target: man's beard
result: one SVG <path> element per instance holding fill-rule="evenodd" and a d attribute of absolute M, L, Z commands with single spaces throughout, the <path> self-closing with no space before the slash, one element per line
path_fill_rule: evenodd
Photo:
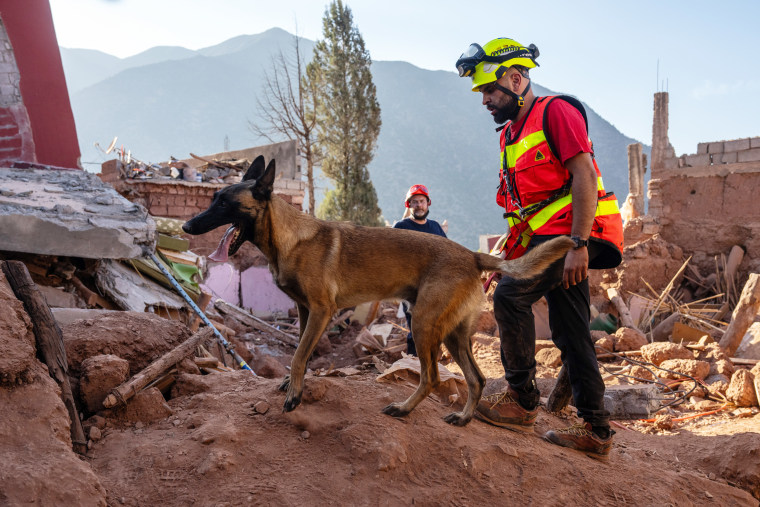
<path fill-rule="evenodd" d="M 415 220 L 424 220 L 429 214 L 429 209 L 428 209 L 424 211 L 424 213 L 420 216 L 418 215 L 419 211 L 414 211 L 413 210 L 412 215 Z"/>
<path fill-rule="evenodd" d="M 518 114 L 520 107 L 515 99 L 510 97 L 509 103 L 503 107 L 494 107 L 496 112 L 493 116 L 494 121 L 498 124 L 502 124 L 509 120 L 514 121 Z"/>

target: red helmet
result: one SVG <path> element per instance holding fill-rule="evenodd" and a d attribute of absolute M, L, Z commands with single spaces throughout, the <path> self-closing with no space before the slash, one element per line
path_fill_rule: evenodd
<path fill-rule="evenodd" d="M 429 205 L 431 202 L 427 188 L 423 185 L 419 184 L 416 184 L 411 186 L 406 195 L 405 205 L 408 209 L 410 199 L 415 195 L 424 195 L 427 199 Z"/>

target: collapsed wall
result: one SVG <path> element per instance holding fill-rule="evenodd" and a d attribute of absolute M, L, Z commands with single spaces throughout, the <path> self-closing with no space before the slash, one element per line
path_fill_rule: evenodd
<path fill-rule="evenodd" d="M 648 215 L 658 224 L 658 231 L 662 238 L 695 255 L 694 262 L 708 271 L 714 271 L 714 256 L 728 253 L 735 244 L 745 249 L 744 261 L 740 267 L 740 278 L 746 278 L 747 272 L 760 270 L 760 207 L 756 203 L 754 193 L 760 186 L 760 137 L 698 144 L 697 153 L 677 156 L 669 142 L 667 133 L 668 117 L 668 93 L 663 92 L 655 94 L 651 174 L 648 190 L 649 204 Z"/>

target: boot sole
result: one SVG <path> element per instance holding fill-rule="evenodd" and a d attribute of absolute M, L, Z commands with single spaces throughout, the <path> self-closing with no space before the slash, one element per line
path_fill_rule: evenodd
<path fill-rule="evenodd" d="M 476 411 L 474 415 L 475 418 L 492 425 L 503 428 L 520 433 L 534 433 L 534 423 L 527 425 L 513 424 L 502 422 L 495 421 L 490 419 Z"/>
<path fill-rule="evenodd" d="M 574 450 L 585 454 L 589 457 L 595 459 L 605 462 L 609 460 L 609 450 L 604 454 L 596 452 L 578 448 L 577 446 L 569 445 L 564 445 L 560 443 L 556 442 L 545 436 L 542 436 L 542 439 L 554 445 Z"/>

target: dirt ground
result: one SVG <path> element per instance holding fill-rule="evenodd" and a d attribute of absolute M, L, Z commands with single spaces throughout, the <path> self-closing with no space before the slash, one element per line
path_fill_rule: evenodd
<path fill-rule="evenodd" d="M 56 388 L 40 364 L 0 386 L 0 410 L 12 416 L 0 418 L 0 504 L 169 506 L 200 505 L 495 505 L 518 504 L 551 505 L 757 505 L 760 497 L 760 413 L 739 418 L 725 412 L 680 423 L 670 430 L 652 430 L 651 425 L 620 420 L 610 457 L 603 461 L 541 440 L 543 432 L 575 422 L 571 410 L 559 417 L 541 409 L 534 433 L 517 433 L 475 421 L 462 428 L 448 425 L 441 419 L 453 409 L 432 396 L 405 418 L 392 418 L 380 412 L 388 403 L 406 398 L 414 390 L 410 384 L 377 382 L 378 371 L 401 353 L 382 356 L 383 362 L 357 358 L 353 348 L 356 327 L 331 337 L 331 345 L 311 361 L 302 405 L 290 413 L 281 413 L 285 394 L 279 391 L 280 375 L 294 350 L 259 332 L 244 336 L 254 355 L 274 357 L 273 378 L 255 377 L 246 371 L 202 375 L 183 371 L 158 405 L 145 404 L 142 411 L 102 411 L 84 420 L 92 443 L 87 455 L 79 459 L 71 452 L 65 408 L 56 398 Z M 117 322 L 76 322 L 63 329 L 67 350 L 78 350 L 77 361 L 93 354 L 116 354 L 126 339 L 140 352 L 129 356 L 131 372 L 164 350 L 154 339 L 164 335 L 173 347 L 188 331 L 170 326 L 150 334 L 150 323 L 139 319 L 130 325 Z M 474 338 L 475 357 L 489 380 L 487 393 L 502 386 L 497 337 L 481 331 Z M 29 340 L 17 308 L 13 326 L 0 324 L 0 345 L 15 347 L 8 329 L 14 329 L 16 341 Z M 539 367 L 540 385 L 544 396 L 549 394 L 557 369 Z M 92 345 L 110 333 L 106 349 Z M 328 376 L 350 365 L 349 376 Z M 390 310 L 385 319 L 403 325 L 403 320 L 394 320 Z M 391 340 L 403 340 L 400 329 Z M 117 327 L 123 338 L 114 338 Z"/>

